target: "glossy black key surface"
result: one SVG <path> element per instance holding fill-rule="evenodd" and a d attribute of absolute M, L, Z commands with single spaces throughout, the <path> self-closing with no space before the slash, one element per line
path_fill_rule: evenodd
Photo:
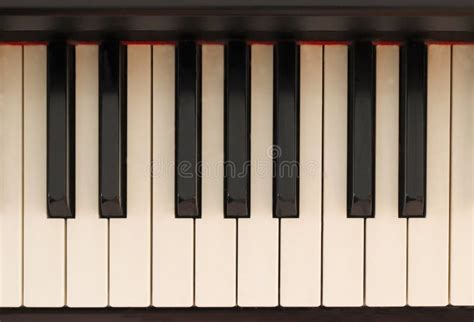
<path fill-rule="evenodd" d="M 75 131 L 74 127 L 75 103 L 75 48 L 64 42 L 52 42 L 47 47 L 47 204 L 48 218 L 74 218 L 75 214 Z"/>
<path fill-rule="evenodd" d="M 99 193 L 100 217 L 105 218 L 126 218 L 126 212 L 126 122 L 127 104 L 126 92 L 127 88 L 126 79 L 127 63 L 126 48 L 117 41 L 106 41 L 101 44 L 99 50 Z"/>
<path fill-rule="evenodd" d="M 225 153 L 224 184 L 225 218 L 250 218 L 250 118 L 249 85 L 249 49 L 245 41 L 230 41 L 226 47 L 225 64 Z"/>
<path fill-rule="evenodd" d="M 348 182 L 347 189 L 347 216 L 357 218 L 374 217 L 375 173 L 375 50 L 371 42 L 356 42 L 349 47 L 348 104 L 348 135 L 347 178 Z"/>
<path fill-rule="evenodd" d="M 273 216 L 277 218 L 295 218 L 299 216 L 299 104 L 299 51 L 296 42 L 280 42 L 274 46 L 274 135 L 273 159 L 274 161 L 273 196 Z"/>
<path fill-rule="evenodd" d="M 399 167 L 399 217 L 425 217 L 426 190 L 426 150 L 427 84 L 427 53 L 426 44 L 419 42 L 414 43 L 408 43 L 401 47 L 400 60 L 400 125 L 399 144 L 400 148 Z"/>
<path fill-rule="evenodd" d="M 176 162 L 175 171 L 175 216 L 178 218 L 199 218 L 201 215 L 201 180 L 200 173 L 201 151 L 201 63 L 200 48 L 196 43 L 189 41 L 178 42 L 176 49 L 176 119 L 175 158 Z"/>

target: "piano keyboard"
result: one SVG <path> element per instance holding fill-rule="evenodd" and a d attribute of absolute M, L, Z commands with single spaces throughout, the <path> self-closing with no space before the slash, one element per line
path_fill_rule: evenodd
<path fill-rule="evenodd" d="M 108 41 L 98 44 L 0 44 L 0 307 L 206 307 L 425 306 L 474 305 L 473 190 L 474 108 L 474 45 L 431 43 L 248 43 L 232 41 L 227 44 L 190 42 L 145 44 Z"/>

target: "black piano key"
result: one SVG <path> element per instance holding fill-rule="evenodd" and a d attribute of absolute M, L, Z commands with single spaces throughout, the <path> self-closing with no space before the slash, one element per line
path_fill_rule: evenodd
<path fill-rule="evenodd" d="M 175 216 L 178 218 L 199 218 L 201 215 L 201 179 L 200 175 L 201 149 L 201 63 L 200 47 L 195 42 L 189 41 L 178 42 L 176 49 L 176 121 L 175 158 L 176 162 L 175 173 Z"/>
<path fill-rule="evenodd" d="M 375 68 L 375 53 L 374 46 L 369 42 L 357 42 L 349 47 L 348 106 L 348 141 L 347 178 L 348 182 L 347 189 L 347 217 L 364 218 L 374 217 L 375 173 Z"/>
<path fill-rule="evenodd" d="M 250 118 L 249 85 L 249 49 L 247 45 L 244 41 L 230 41 L 226 48 L 225 65 L 225 153 L 224 184 L 225 218 L 250 218 Z"/>
<path fill-rule="evenodd" d="M 400 125 L 399 144 L 400 148 L 399 167 L 399 217 L 425 217 L 426 190 L 426 124 L 427 98 L 426 94 L 427 88 L 427 50 L 425 44 L 420 42 L 411 42 L 401 47 L 400 58 Z"/>
<path fill-rule="evenodd" d="M 74 121 L 75 109 L 75 48 L 64 42 L 52 42 L 47 47 L 47 209 L 49 218 L 75 218 L 75 127 Z"/>
<path fill-rule="evenodd" d="M 127 65 L 126 48 L 117 41 L 107 41 L 100 44 L 99 55 L 99 194 L 100 216 L 104 218 L 126 218 L 126 153 L 127 149 L 126 142 L 127 103 L 126 92 L 127 88 L 126 79 Z"/>
<path fill-rule="evenodd" d="M 277 218 L 297 218 L 299 214 L 299 102 L 299 51 L 296 42 L 279 42 L 274 49 L 274 149 L 273 153 L 274 163 L 273 196 L 273 216 Z"/>

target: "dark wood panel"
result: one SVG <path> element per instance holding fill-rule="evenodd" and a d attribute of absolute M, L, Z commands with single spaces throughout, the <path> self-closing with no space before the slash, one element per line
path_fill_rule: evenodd
<path fill-rule="evenodd" d="M 117 39 L 125 41 L 152 42 L 174 42 L 184 40 L 227 42 L 231 40 L 266 41 L 294 40 L 299 41 L 370 41 L 395 41 L 422 40 L 430 42 L 463 42 L 474 43 L 474 32 L 421 31 L 417 32 L 394 31 L 384 32 L 373 30 L 358 31 L 354 30 L 338 31 L 294 31 L 288 32 L 282 31 L 253 31 L 249 30 L 233 31 L 199 31 L 189 32 L 177 30 L 159 31 L 108 31 L 104 30 L 86 31 L 72 31 L 59 33 L 53 30 L 45 31 L 14 31 L 4 32 L 0 31 L 0 43 L 31 42 L 45 42 L 59 40 L 68 40 L 72 42 L 99 42 L 110 39 Z"/>
<path fill-rule="evenodd" d="M 0 321 L 5 322 L 87 322 L 128 322 L 155 321 L 178 322 L 236 322 L 240 321 L 244 322 L 306 322 L 313 321 L 324 322 L 328 321 L 355 322 L 444 322 L 452 321 L 461 322 L 472 322 L 474 314 L 474 309 L 465 307 L 425 308 L 365 308 L 296 308 L 292 309 L 276 308 L 252 308 L 204 309 L 193 308 L 189 309 L 71 309 L 64 308 L 60 309 L 0 309 Z"/>
<path fill-rule="evenodd" d="M 266 0 L 185 0 L 181 1 L 153 0 L 98 0 L 91 2 L 80 0 L 61 1 L 57 0 L 1 0 L 0 5 L 0 40 L 16 39 L 21 40 L 33 40 L 67 38 L 76 38 L 78 34 L 89 33 L 96 38 L 114 36 L 121 39 L 132 33 L 154 33 L 156 39 L 170 38 L 185 39 L 211 38 L 215 35 L 220 38 L 255 38 L 262 34 L 268 39 L 296 38 L 329 39 L 333 33 L 333 38 L 360 39 L 369 36 L 379 38 L 408 38 L 439 39 L 472 40 L 474 32 L 474 2 L 470 0 L 389 0 L 385 1 L 373 0 L 274 0 L 270 6 Z"/>
<path fill-rule="evenodd" d="M 191 8 L 197 9 L 216 10 L 242 8 L 273 10 L 281 8 L 316 8 L 320 9 L 333 8 L 382 8 L 399 9 L 418 8 L 429 9 L 452 8 L 474 8 L 474 3 L 470 0 L 387 0 L 383 1 L 377 0 L 361 0 L 357 1 L 351 0 L 274 0 L 270 2 L 267 0 L 229 0 L 225 1 L 217 0 L 182 0 L 173 2 L 168 0 L 96 0 L 93 2 L 89 2 L 81 0 L 70 0 L 66 1 L 62 0 L 2 0 L 0 3 L 0 8 L 35 9 L 97 9 L 101 8 L 105 9 L 136 8 L 158 9 L 187 10 Z"/>

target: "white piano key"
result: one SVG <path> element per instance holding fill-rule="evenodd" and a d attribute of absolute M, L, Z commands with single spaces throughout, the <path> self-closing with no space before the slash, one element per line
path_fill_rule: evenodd
<path fill-rule="evenodd" d="M 23 217 L 23 207 L 22 203 L 23 183 L 22 169 L 23 151 L 22 147 L 23 137 L 22 129 L 23 117 L 22 96 L 23 69 L 22 60 L 23 50 L 22 46 L 14 46 L 2 45 L 0 49 L 0 152 L 3 157 L 0 158 L 0 307 L 17 307 L 22 305 L 22 268 L 23 262 L 22 249 L 23 237 L 22 233 Z"/>
<path fill-rule="evenodd" d="M 151 47 L 146 45 L 132 45 L 127 48 L 128 57 L 127 78 L 128 89 L 127 94 L 127 218 L 121 219 L 110 219 L 110 257 L 109 272 L 110 284 L 109 297 L 110 305 L 114 307 L 142 307 L 151 305 L 151 145 Z"/>
<path fill-rule="evenodd" d="M 300 201 L 300 211 L 298 219 L 281 219 L 280 254 L 280 306 L 316 306 L 320 305 L 321 259 L 321 211 L 322 175 L 321 171 L 322 157 L 322 46 L 312 45 L 301 45 L 300 50 Z"/>
<path fill-rule="evenodd" d="M 324 175 L 323 186 L 323 267 L 322 302 L 324 306 L 361 306 L 363 302 L 364 241 L 364 220 L 346 217 L 347 161 L 347 98 L 348 50 L 346 45 L 329 45 L 324 48 L 324 114 L 323 171 Z"/>
<path fill-rule="evenodd" d="M 474 45 L 454 45 L 452 53 L 452 114 L 451 143 L 451 243 L 450 305 L 474 305 L 474 198 L 474 189 L 473 185 L 474 177 L 474 133 L 473 129 L 474 121 Z"/>
<path fill-rule="evenodd" d="M 448 267 L 449 229 L 449 183 L 450 108 L 450 55 L 451 47 L 446 45 L 430 45 L 428 51 L 427 117 L 427 170 L 426 175 L 427 185 L 426 218 L 409 218 L 408 226 L 408 304 L 412 306 L 443 306 L 448 304 Z"/>
<path fill-rule="evenodd" d="M 194 219 L 175 219 L 175 212 L 174 156 L 175 148 L 175 47 L 171 45 L 155 45 L 153 49 L 153 279 L 153 305 L 161 307 L 188 307 L 193 305 L 194 261 Z"/>
<path fill-rule="evenodd" d="M 273 45 L 251 45 L 251 184 L 251 219 L 238 219 L 238 271 L 237 300 L 239 306 L 278 306 L 279 223 L 277 219 L 272 218 L 272 149 L 273 139 L 272 135 L 273 119 Z"/>
<path fill-rule="evenodd" d="M 219 307 L 236 306 L 236 219 L 224 219 L 223 191 L 224 153 L 224 47 L 220 45 L 202 45 L 202 218 L 196 220 L 195 237 L 195 296 L 196 306 Z"/>
<path fill-rule="evenodd" d="M 108 221 L 99 218 L 98 199 L 98 137 L 99 133 L 98 116 L 98 45 L 76 45 L 76 112 L 75 116 L 76 144 L 75 159 L 76 173 L 76 218 L 67 221 L 67 307 L 103 307 L 108 305 Z"/>
<path fill-rule="evenodd" d="M 62 307 L 65 303 L 65 219 L 48 219 L 46 205 L 46 126 L 47 122 L 46 113 L 46 45 L 33 45 L 24 47 L 24 305 L 28 307 Z"/>
<path fill-rule="evenodd" d="M 376 49 L 376 157 L 375 165 L 376 167 L 375 218 L 366 220 L 366 279 L 365 283 L 366 295 L 366 306 L 404 306 L 406 302 L 406 255 L 407 223 L 406 219 L 398 218 L 398 177 L 399 87 L 399 46 L 378 45 Z"/>

